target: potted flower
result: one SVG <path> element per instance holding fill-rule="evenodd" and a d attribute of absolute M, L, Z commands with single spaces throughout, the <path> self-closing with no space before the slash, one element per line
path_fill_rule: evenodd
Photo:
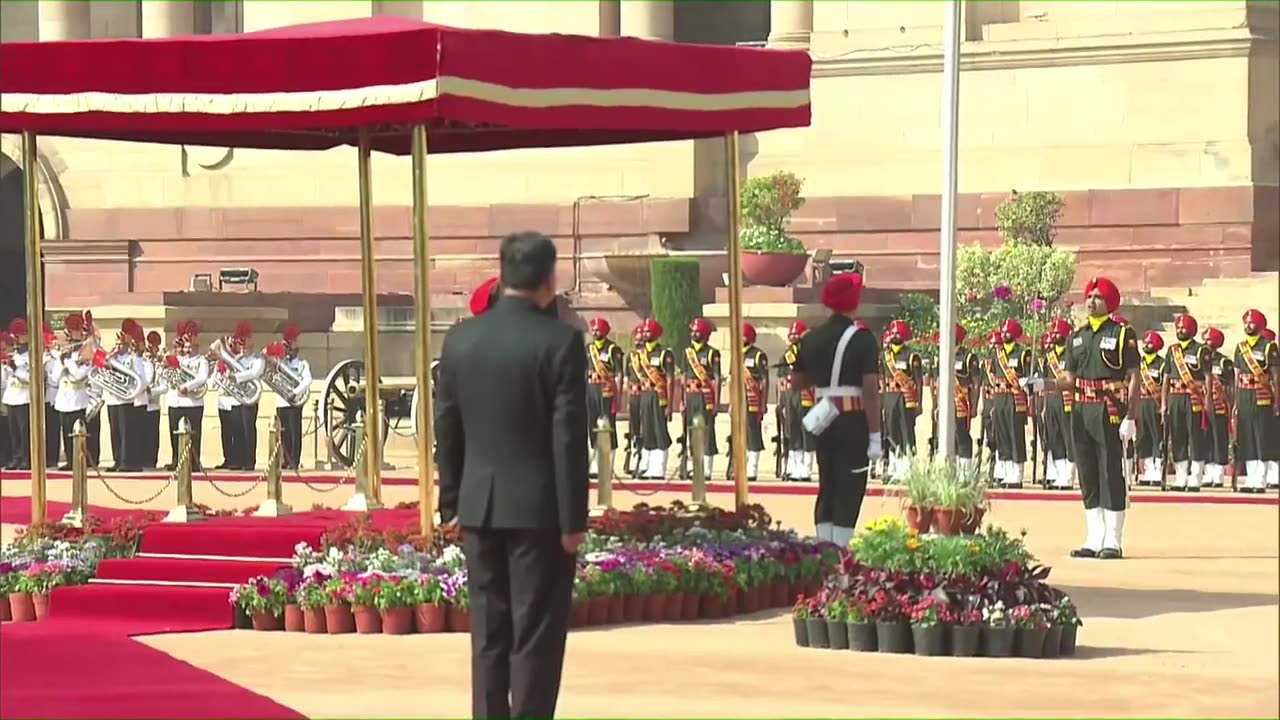
<path fill-rule="evenodd" d="M 448 605 L 447 616 L 447 624 L 449 632 L 470 632 L 470 607 L 469 600 L 468 575 L 467 570 L 463 568 L 446 577 L 442 582 L 444 598 Z"/>
<path fill-rule="evenodd" d="M 657 609 L 656 621 L 666 621 L 679 619 L 678 611 L 682 611 L 683 598 L 677 593 L 681 586 L 682 576 L 679 568 L 669 560 L 665 558 L 660 558 L 653 561 L 653 592 L 651 601 L 656 607 L 650 609 Z M 646 612 L 647 619 L 652 613 Z"/>
<path fill-rule="evenodd" d="M 849 599 L 840 592 L 834 592 L 829 595 L 823 608 L 823 615 L 826 621 L 829 647 L 834 650 L 849 650 L 847 623 L 849 612 Z"/>
<path fill-rule="evenodd" d="M 932 523 L 932 509 L 934 505 L 934 488 L 935 462 L 925 459 L 914 458 L 898 475 L 896 492 L 906 505 L 904 513 L 908 527 L 918 534 L 928 533 Z"/>
<path fill-rule="evenodd" d="M 607 572 L 597 565 L 587 565 L 579 572 L 583 582 L 583 589 L 587 591 L 584 598 L 587 606 L 587 624 L 593 626 L 599 626 L 607 624 L 609 619 L 609 607 L 610 597 L 613 593 L 613 583 Z"/>
<path fill-rule="evenodd" d="M 787 225 L 792 214 L 803 206 L 803 180 L 789 172 L 777 172 L 768 176 L 749 179 L 743 186 L 741 193 L 741 227 L 738 240 L 742 251 L 742 272 L 747 281 L 753 284 L 776 287 L 787 287 L 802 274 L 808 262 L 809 254 L 803 243 L 787 232 Z"/>
<path fill-rule="evenodd" d="M 809 647 L 809 637 L 807 623 L 809 616 L 809 602 L 807 598 L 802 595 L 798 595 L 792 609 L 793 627 L 797 646 L 802 647 Z"/>
<path fill-rule="evenodd" d="M 979 652 L 983 619 L 982 613 L 975 609 L 956 611 L 950 615 L 950 635 L 952 655 L 958 657 L 968 657 L 977 656 Z"/>
<path fill-rule="evenodd" d="M 1073 656 L 1076 651 L 1078 629 L 1083 623 L 1079 616 L 1077 607 L 1066 594 L 1061 594 L 1054 606 L 1054 623 L 1061 628 L 1061 635 L 1059 647 L 1059 654 L 1063 656 Z"/>
<path fill-rule="evenodd" d="M 1033 658 L 1039 658 L 1043 656 L 1045 642 L 1049 627 L 1049 623 L 1042 606 L 1025 604 L 1016 606 L 1010 611 L 1010 618 L 1017 631 L 1016 649 L 1018 657 Z"/>
<path fill-rule="evenodd" d="M 263 576 L 257 576 L 234 588 L 229 598 L 230 604 L 248 614 L 252 620 L 253 629 L 261 631 L 275 631 L 283 629 L 283 610 L 288 598 L 284 583 L 276 579 Z"/>
<path fill-rule="evenodd" d="M 872 597 L 868 605 L 868 615 L 876 622 L 877 646 L 879 652 L 890 653 L 910 653 L 912 649 L 912 637 L 910 627 L 907 621 L 911 602 L 909 596 L 893 594 L 885 590 L 878 590 Z"/>
<path fill-rule="evenodd" d="M 868 615 L 866 600 L 858 595 L 849 600 L 846 610 L 846 632 L 849 650 L 865 652 L 876 652 L 877 646 L 876 625 Z"/>
<path fill-rule="evenodd" d="M 416 582 L 416 578 L 407 578 L 397 574 L 382 578 L 375 588 L 373 603 L 380 615 L 382 634 L 400 635 L 412 633 L 414 627 L 414 609 L 421 604 L 420 585 Z"/>
<path fill-rule="evenodd" d="M 343 634 L 355 632 L 355 623 L 352 608 L 352 591 L 350 583 L 343 575 L 331 577 L 324 582 L 325 601 L 324 605 L 325 625 L 328 634 Z"/>
<path fill-rule="evenodd" d="M 13 570 L 13 562 L 7 561 L 0 561 L 0 622 L 7 622 L 12 620 L 9 600 L 9 596 L 16 578 L 16 574 Z"/>
<path fill-rule="evenodd" d="M 946 606 L 931 596 L 926 596 L 912 606 L 910 613 L 911 632 L 915 655 L 924 656 L 940 656 L 946 654 L 948 633 L 945 623 L 948 614 Z"/>
<path fill-rule="evenodd" d="M 418 603 L 414 610 L 414 619 L 415 631 L 419 633 L 443 633 L 447 626 L 447 606 L 444 595 L 441 571 L 434 569 L 429 572 L 421 574 L 416 578 Z"/>
<path fill-rule="evenodd" d="M 375 599 L 385 581 L 384 577 L 380 572 L 369 571 L 357 575 L 348 580 L 351 592 L 351 606 L 355 624 L 355 629 L 358 634 L 381 634 L 381 616 L 374 604 Z"/>
<path fill-rule="evenodd" d="M 32 562 L 15 578 L 9 600 L 11 608 L 11 614 L 14 622 L 27 622 L 42 619 L 47 614 L 49 594 L 54 587 L 65 584 L 66 567 L 63 562 Z"/>
<path fill-rule="evenodd" d="M 807 599 L 806 627 L 809 647 L 826 649 L 830 647 L 827 622 L 823 616 L 825 603 L 817 597 L 812 597 Z"/>
<path fill-rule="evenodd" d="M 286 602 L 283 613 L 284 631 L 289 632 L 303 632 L 305 628 L 305 621 L 297 595 L 302 578 L 302 574 L 294 568 L 290 567 L 277 571 L 274 577 L 284 585 L 286 597 Z"/>
<path fill-rule="evenodd" d="M 661 619 L 663 603 L 657 599 L 656 576 L 653 567 L 647 560 L 632 563 L 629 573 L 628 582 L 633 594 L 627 598 L 625 613 L 628 622 L 637 622 L 644 621 L 655 622 Z"/>
<path fill-rule="evenodd" d="M 303 615 L 303 631 L 310 634 L 323 634 L 327 632 L 324 609 L 329 600 L 329 595 L 326 589 L 326 584 L 329 578 L 321 573 L 314 575 L 305 575 L 296 592 L 297 601 Z"/>
<path fill-rule="evenodd" d="M 994 657 L 1009 657 L 1013 655 L 1014 642 L 1017 629 L 1012 624 L 1010 614 L 1002 602 L 997 602 L 986 605 L 982 610 L 982 645 L 987 656 Z"/>

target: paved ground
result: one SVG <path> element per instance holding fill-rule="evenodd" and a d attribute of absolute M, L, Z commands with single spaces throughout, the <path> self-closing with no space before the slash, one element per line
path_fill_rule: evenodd
<path fill-rule="evenodd" d="M 1027 527 L 1031 549 L 1055 568 L 1051 580 L 1070 591 L 1086 616 L 1079 658 L 1045 661 L 891 657 L 794 648 L 787 617 L 777 613 L 728 623 L 642 626 L 576 633 L 571 637 L 561 709 L 564 717 L 838 717 L 842 716 L 1201 717 L 1277 717 L 1280 712 L 1280 603 L 1280 514 L 1274 506 L 1140 505 L 1129 514 L 1125 562 L 1071 561 L 1063 556 L 1082 539 L 1081 513 L 1074 502 L 997 501 L 991 517 L 1012 529 Z M 467 642 L 462 636 L 314 637 L 241 631 L 152 637 L 145 642 L 316 717 L 396 717 L 461 716 L 468 712 Z M 808 527 L 812 500 L 771 495 L 764 502 L 785 526 Z M 290 502 L 301 508 L 317 501 L 337 505 L 346 491 L 325 495 L 289 485 Z M 260 501 L 261 489 L 237 500 L 206 491 L 200 501 L 240 508 Z M 895 500 L 868 499 L 862 521 L 898 511 Z M 118 483 L 121 493 L 140 498 L 157 490 L 156 483 Z M 387 487 L 387 502 L 413 499 L 414 488 Z M 66 500 L 65 487 L 51 482 L 50 498 Z M 23 495 L 27 488 L 5 483 L 4 494 Z M 617 503 L 625 506 L 641 498 L 618 492 Z M 99 492 L 95 490 L 94 503 L 120 506 Z M 663 503 L 673 497 L 659 493 L 643 500 Z M 172 502 L 167 499 L 147 504 L 160 510 Z"/>

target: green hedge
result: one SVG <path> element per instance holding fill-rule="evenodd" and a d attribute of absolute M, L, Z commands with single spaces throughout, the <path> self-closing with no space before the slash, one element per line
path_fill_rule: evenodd
<path fill-rule="evenodd" d="M 698 259 L 668 257 L 654 259 L 651 265 L 650 276 L 651 281 L 650 292 L 652 315 L 664 328 L 663 343 L 679 353 L 688 345 L 688 327 L 691 321 L 702 314 L 700 279 L 700 264 Z"/>

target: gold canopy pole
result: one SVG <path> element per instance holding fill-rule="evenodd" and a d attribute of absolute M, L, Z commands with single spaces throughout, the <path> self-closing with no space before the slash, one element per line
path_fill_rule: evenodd
<path fill-rule="evenodd" d="M 38 159 L 36 133 L 24 130 L 21 139 L 23 162 L 23 175 L 26 291 L 30 380 L 29 387 L 29 442 L 31 473 L 32 525 L 46 521 L 47 504 L 45 420 L 44 317 L 44 298 L 40 220 L 37 192 Z"/>
<path fill-rule="evenodd" d="M 420 521 L 421 535 L 428 539 L 433 538 L 434 522 L 434 488 L 435 484 L 432 388 L 430 373 L 431 351 L 431 310 L 427 175 L 428 135 L 426 126 L 418 123 L 412 130 L 413 253 L 414 267 L 416 354 L 415 365 L 416 386 L 419 397 L 416 411 L 417 447 Z"/>
<path fill-rule="evenodd" d="M 369 498 L 371 508 L 381 506 L 382 417 L 378 355 L 377 289 L 375 265 L 375 250 L 373 232 L 371 174 L 371 138 L 368 128 L 360 128 L 358 135 L 358 167 L 359 217 L 361 247 L 362 299 L 365 348 L 365 396 L 364 459 L 369 486 L 373 497 Z"/>
<path fill-rule="evenodd" d="M 735 131 L 727 134 L 725 143 L 727 178 L 726 186 L 728 215 L 729 303 L 730 328 L 727 336 L 731 344 L 730 400 L 729 405 L 731 424 L 731 461 L 735 483 L 735 505 L 738 510 L 744 508 L 749 502 L 748 478 L 746 472 L 746 445 L 747 427 L 745 386 L 743 374 L 745 370 L 745 351 L 742 333 L 742 284 L 740 237 L 741 200 L 740 173 L 739 133 Z"/>

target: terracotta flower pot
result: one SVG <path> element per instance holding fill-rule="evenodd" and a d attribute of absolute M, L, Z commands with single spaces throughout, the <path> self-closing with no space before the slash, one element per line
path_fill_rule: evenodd
<path fill-rule="evenodd" d="M 806 581 L 804 585 L 804 594 L 809 597 L 813 597 L 818 595 L 822 588 L 823 584 L 820 580 L 815 580 L 811 581 Z"/>
<path fill-rule="evenodd" d="M 644 618 L 645 595 L 628 595 L 623 597 L 624 603 L 624 622 L 631 623 L 643 622 Z"/>
<path fill-rule="evenodd" d="M 932 522 L 932 510 L 929 508 L 913 505 L 906 508 L 906 521 L 909 528 L 914 530 L 921 534 L 927 533 L 930 529 Z"/>
<path fill-rule="evenodd" d="M 681 612 L 681 619 L 688 621 L 697 620 L 699 615 L 700 601 L 700 594 L 691 591 L 683 593 L 683 598 Z"/>
<path fill-rule="evenodd" d="M 325 625 L 327 634 L 347 634 L 355 631 L 355 622 L 351 606 L 346 604 L 324 606 Z"/>
<path fill-rule="evenodd" d="M 609 596 L 607 619 L 607 624 L 613 625 L 625 623 L 625 597 L 621 595 Z"/>
<path fill-rule="evenodd" d="M 663 620 L 670 622 L 676 622 L 681 620 L 683 611 L 684 593 L 680 591 L 667 594 L 664 609 Z"/>
<path fill-rule="evenodd" d="M 304 610 L 303 612 L 304 632 L 310 634 L 323 634 L 327 633 L 327 628 L 325 608 L 321 607 L 312 607 Z"/>
<path fill-rule="evenodd" d="M 790 607 L 791 597 L 789 594 L 789 585 L 784 581 L 775 581 L 771 588 L 771 606 L 775 608 Z"/>
<path fill-rule="evenodd" d="M 412 633 L 414 629 L 414 608 L 408 607 L 393 607 L 382 610 L 380 614 L 382 634 L 391 635 L 403 635 Z"/>
<path fill-rule="evenodd" d="M 753 285 L 773 287 L 786 287 L 796 280 L 804 271 L 809 261 L 809 254 L 767 253 L 744 251 L 741 255 L 741 265 L 744 278 Z"/>
<path fill-rule="evenodd" d="M 790 580 L 788 587 L 788 606 L 793 605 L 796 598 L 801 595 L 804 595 L 806 589 L 804 583 L 798 579 L 796 580 Z"/>
<path fill-rule="evenodd" d="M 973 535 L 978 533 L 981 528 L 981 524 L 986 512 L 985 508 L 978 508 L 972 511 L 967 511 L 964 513 L 960 523 L 960 533 L 966 535 Z"/>
<path fill-rule="evenodd" d="M 10 593 L 9 600 L 11 618 L 13 622 L 32 622 L 36 620 L 36 615 L 32 596 L 28 593 Z"/>
<path fill-rule="evenodd" d="M 609 598 L 606 596 L 591 597 L 587 602 L 588 612 L 588 626 L 600 626 L 608 624 Z"/>
<path fill-rule="evenodd" d="M 355 623 L 355 629 L 357 634 L 380 634 L 382 630 L 381 625 L 381 617 L 378 611 L 373 606 L 367 605 L 354 605 L 352 609 Z"/>
<path fill-rule="evenodd" d="M 305 632 L 305 620 L 303 612 L 298 604 L 292 603 L 286 605 L 284 609 L 284 628 L 286 632 Z"/>
<path fill-rule="evenodd" d="M 959 530 L 960 512 L 954 508 L 934 508 L 932 511 L 932 524 L 933 528 L 939 535 L 948 536 L 952 536 L 957 535 Z"/>
<path fill-rule="evenodd" d="M 413 609 L 415 628 L 417 633 L 441 633 L 445 631 L 447 626 L 447 609 L 444 605 L 422 604 Z"/>
<path fill-rule="evenodd" d="M 253 629 L 257 631 L 279 631 L 283 630 L 284 624 L 282 616 L 264 612 L 255 612 L 251 614 L 251 618 Z"/>
<path fill-rule="evenodd" d="M 31 595 L 36 619 L 41 620 L 47 616 L 49 611 L 50 595 L 47 593 L 40 593 Z"/>
<path fill-rule="evenodd" d="M 570 618 L 570 628 L 582 628 L 588 626 L 589 616 L 589 607 L 586 599 L 579 599 L 574 603 Z"/>
<path fill-rule="evenodd" d="M 735 616 L 740 614 L 740 593 L 738 588 L 734 587 L 730 592 L 726 605 L 726 616 Z"/>
<path fill-rule="evenodd" d="M 461 633 L 470 631 L 470 614 L 469 609 L 450 606 L 447 612 L 447 623 L 449 631 Z"/>
<path fill-rule="evenodd" d="M 12 615 L 10 609 L 8 594 L 0 595 L 0 622 L 7 622 L 12 620 Z"/>
<path fill-rule="evenodd" d="M 700 617 L 708 619 L 716 619 L 724 617 L 726 609 L 725 602 L 719 595 L 711 594 L 704 594 L 699 597 L 700 606 L 699 611 Z"/>
<path fill-rule="evenodd" d="M 665 618 L 665 609 L 667 601 L 667 595 L 664 593 L 652 593 L 644 597 L 644 602 L 643 619 L 647 622 L 662 622 Z"/>

